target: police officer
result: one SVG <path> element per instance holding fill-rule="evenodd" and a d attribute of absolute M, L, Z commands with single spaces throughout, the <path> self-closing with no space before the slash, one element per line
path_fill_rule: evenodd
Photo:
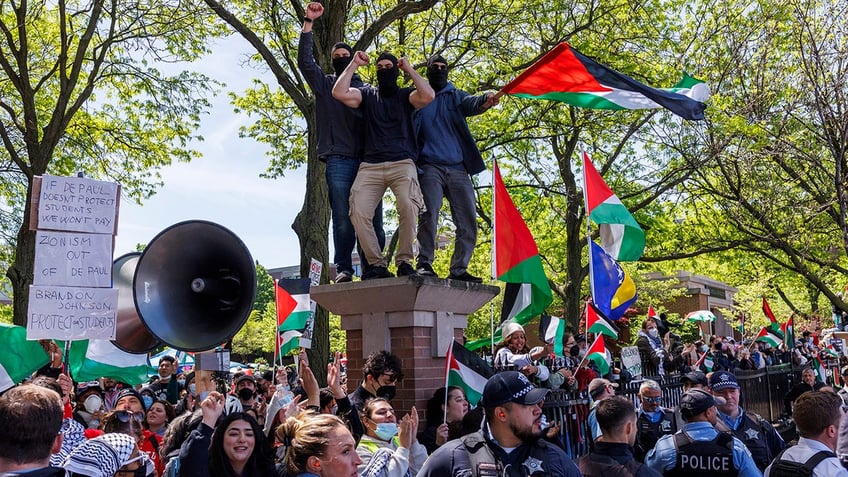
<path fill-rule="evenodd" d="M 645 460 L 646 465 L 667 477 L 759 477 L 763 474 L 756 466 L 751 455 L 740 440 L 726 433 L 720 433 L 713 427 L 717 420 L 716 404 L 724 404 L 724 400 L 699 389 L 692 389 L 681 396 L 680 410 L 687 423 L 683 429 L 672 435 L 663 436 L 648 454 Z"/>
<path fill-rule="evenodd" d="M 637 434 L 634 449 L 634 456 L 639 462 L 643 462 L 646 454 L 654 447 L 658 439 L 664 435 L 676 433 L 677 429 L 673 410 L 661 406 L 662 399 L 662 390 L 659 384 L 653 380 L 645 380 L 640 386 L 638 395 L 640 403 L 637 413 Z"/>
<path fill-rule="evenodd" d="M 478 477 L 495 476 L 519 477 L 530 476 L 555 476 L 580 477 L 580 472 L 562 449 L 541 439 L 545 432 L 541 425 L 542 405 L 549 390 L 536 387 L 519 371 L 503 371 L 492 376 L 485 385 L 480 405 L 484 408 L 484 420 L 480 430 L 449 442 L 438 448 L 427 460 L 417 477 L 438 477 L 462 475 Z"/>
<path fill-rule="evenodd" d="M 707 378 L 705 374 L 700 370 L 696 370 L 685 374 L 679 379 L 682 386 L 682 394 L 693 388 L 709 390 Z M 675 418 L 675 422 L 678 429 L 682 428 L 685 424 L 685 421 L 681 415 L 679 407 L 675 407 L 674 410 Z"/>
<path fill-rule="evenodd" d="M 764 470 L 774 458 L 785 446 L 783 439 L 770 423 L 758 415 L 751 413 L 747 413 L 739 406 L 740 398 L 740 390 L 737 378 L 733 373 L 726 371 L 719 371 L 711 375 L 709 380 L 710 388 L 714 395 L 724 398 L 725 403 L 718 406 L 719 413 L 716 428 L 722 432 L 732 432 L 734 436 L 741 440 L 751 453 L 754 460 L 760 470 Z"/>

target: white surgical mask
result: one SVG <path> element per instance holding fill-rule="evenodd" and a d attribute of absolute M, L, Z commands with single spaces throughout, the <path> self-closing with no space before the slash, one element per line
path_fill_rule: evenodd
<path fill-rule="evenodd" d="M 659 333 L 657 328 L 650 328 L 649 330 L 648 328 L 648 333 L 651 337 L 655 338 L 658 336 L 658 332 Z"/>
<path fill-rule="evenodd" d="M 87 412 L 92 413 L 100 410 L 102 405 L 102 399 L 97 395 L 91 395 L 86 398 L 83 404 Z"/>

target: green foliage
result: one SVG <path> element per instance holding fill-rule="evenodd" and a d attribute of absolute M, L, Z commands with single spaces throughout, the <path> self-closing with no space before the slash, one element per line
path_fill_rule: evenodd
<path fill-rule="evenodd" d="M 256 263 L 257 289 L 255 303 L 254 301 L 253 311 L 261 311 L 266 309 L 268 304 L 275 305 L 275 301 L 274 280 L 268 272 L 267 269 L 257 262 Z"/>
<path fill-rule="evenodd" d="M 267 359 L 273 359 L 276 324 L 276 310 L 273 302 L 266 304 L 262 311 L 256 310 L 252 311 L 246 323 L 234 337 L 232 341 L 232 352 L 237 355 L 244 356 L 250 359 L 253 359 L 258 356 L 263 356 Z"/>

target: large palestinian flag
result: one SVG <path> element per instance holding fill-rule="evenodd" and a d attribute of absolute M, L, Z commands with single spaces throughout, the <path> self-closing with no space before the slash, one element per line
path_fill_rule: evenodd
<path fill-rule="evenodd" d="M 687 75 L 674 87 L 667 89 L 659 89 L 648 86 L 596 62 L 580 53 L 565 43 L 560 43 L 502 89 L 502 93 L 528 98 L 555 100 L 582 108 L 615 110 L 628 109 L 649 109 L 663 107 L 686 119 L 693 120 L 704 120 L 705 102 L 710 95 L 709 86 Z"/>

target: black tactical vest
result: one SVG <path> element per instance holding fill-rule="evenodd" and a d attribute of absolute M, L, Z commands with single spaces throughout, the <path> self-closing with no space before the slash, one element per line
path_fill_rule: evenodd
<path fill-rule="evenodd" d="M 770 464 L 774 456 L 770 454 L 766 439 L 761 425 L 759 421 L 759 416 L 752 415 L 746 412 L 739 427 L 733 431 L 733 435 L 744 443 L 749 450 L 757 467 L 762 471 Z"/>
<path fill-rule="evenodd" d="M 674 468 L 664 472 L 664 477 L 738 477 L 738 470 L 734 467 L 733 458 L 733 438 L 731 434 L 721 433 L 712 441 L 694 441 L 684 432 L 680 432 L 674 435 L 674 442 L 676 450 L 676 464 Z"/>
<path fill-rule="evenodd" d="M 650 419 L 642 413 L 639 414 L 637 421 L 637 433 L 636 442 L 634 446 L 634 456 L 639 462 L 643 462 L 645 457 L 650 450 L 653 449 L 660 437 L 669 434 L 674 434 L 677 430 L 673 410 L 662 408 L 663 417 L 656 423 L 650 421 Z"/>

